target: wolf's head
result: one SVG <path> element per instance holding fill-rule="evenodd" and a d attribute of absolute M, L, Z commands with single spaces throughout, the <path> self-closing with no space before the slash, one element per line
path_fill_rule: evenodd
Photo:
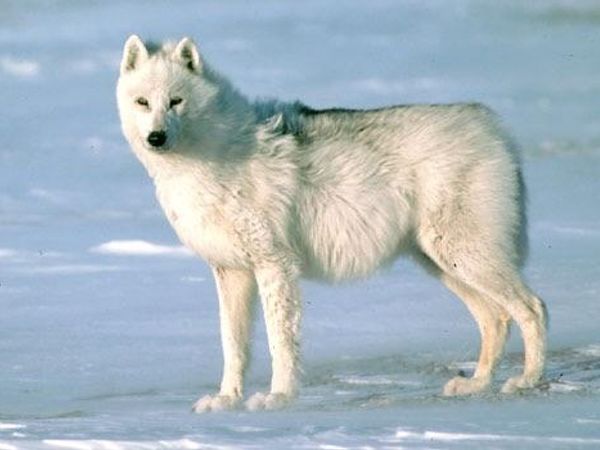
<path fill-rule="evenodd" d="M 124 134 L 134 148 L 163 153 L 187 145 L 186 139 L 198 131 L 198 119 L 217 94 L 218 88 L 205 74 L 205 68 L 196 46 L 190 38 L 184 38 L 178 44 L 168 43 L 161 46 L 145 45 L 138 36 L 132 35 L 126 42 L 123 54 L 117 91 L 117 100 Z"/>

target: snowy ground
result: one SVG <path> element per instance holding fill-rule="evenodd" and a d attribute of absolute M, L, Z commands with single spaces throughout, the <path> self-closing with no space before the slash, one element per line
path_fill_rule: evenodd
<path fill-rule="evenodd" d="M 0 134 L 4 139 L 0 164 L 0 449 L 319 448 L 537 449 L 600 448 L 600 117 L 597 106 L 600 95 L 600 8 L 592 1 L 404 1 L 217 2 L 6 0 L 0 7 Z M 531 258 L 526 272 L 531 284 L 547 302 L 552 317 L 547 386 L 526 396 L 504 397 L 494 393 L 471 399 L 446 399 L 438 396 L 443 383 L 458 372 L 472 370 L 479 343 L 475 325 L 457 300 L 405 260 L 370 281 L 333 288 L 309 283 L 303 285 L 305 295 L 304 350 L 304 388 L 297 404 L 286 412 L 194 415 L 188 411 L 196 397 L 215 390 L 221 373 L 215 290 L 205 265 L 182 249 L 157 208 L 147 176 L 127 148 L 120 134 L 113 95 L 121 46 L 131 32 L 152 38 L 194 36 L 209 60 L 249 95 L 301 99 L 312 105 L 364 107 L 411 102 L 485 101 L 499 112 L 522 146 L 530 198 Z M 258 323 L 249 392 L 265 388 L 269 375 L 263 326 Z M 513 336 L 497 382 L 520 370 L 521 350 L 518 336 Z"/>

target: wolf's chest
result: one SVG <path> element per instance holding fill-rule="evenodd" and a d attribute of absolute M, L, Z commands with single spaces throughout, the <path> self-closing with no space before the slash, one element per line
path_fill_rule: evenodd
<path fill-rule="evenodd" d="M 180 179 L 157 184 L 157 197 L 170 223 L 180 239 L 185 245 L 211 264 L 228 267 L 238 267 L 248 265 L 241 245 L 231 225 L 231 221 L 226 217 L 222 199 L 214 193 L 203 191 L 201 186 L 192 180 Z"/>

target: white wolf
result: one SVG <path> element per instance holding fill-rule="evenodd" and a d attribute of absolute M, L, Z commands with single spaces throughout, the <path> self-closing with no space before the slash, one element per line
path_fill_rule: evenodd
<path fill-rule="evenodd" d="M 196 412 L 239 407 L 242 399 L 253 300 L 259 293 L 265 315 L 272 366 L 271 392 L 252 396 L 245 405 L 250 409 L 279 408 L 294 398 L 297 391 L 301 305 L 298 282 L 300 276 L 336 281 L 367 276 L 405 253 L 424 266 L 464 302 L 476 320 L 481 334 L 481 354 L 473 377 L 453 377 L 444 388 L 445 395 L 473 394 L 488 387 L 501 354 L 511 319 L 520 326 L 525 346 L 524 372 L 504 383 L 504 393 L 532 387 L 541 380 L 545 357 L 546 319 L 544 303 L 524 284 L 519 271 L 525 248 L 523 192 L 518 159 L 492 113 L 482 105 L 468 104 L 398 106 L 375 110 L 315 110 L 298 103 L 250 102 L 204 62 L 191 38 L 161 45 L 145 44 L 135 35 L 126 41 L 117 93 L 122 128 L 127 140 L 155 183 L 158 200 L 181 240 L 211 265 L 219 294 L 224 370 L 219 393 L 201 398 L 194 406 Z"/>

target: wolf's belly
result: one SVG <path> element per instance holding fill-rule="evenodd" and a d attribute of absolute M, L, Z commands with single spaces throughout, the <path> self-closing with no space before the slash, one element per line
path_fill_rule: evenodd
<path fill-rule="evenodd" d="M 402 250 L 407 240 L 409 226 L 405 212 L 396 199 L 383 196 L 376 198 L 355 193 L 351 199 L 333 195 L 324 195 L 320 192 L 306 197 L 304 205 L 300 208 L 301 238 L 304 255 L 305 272 L 307 276 L 335 281 L 366 277 L 379 268 L 392 262 Z"/>

